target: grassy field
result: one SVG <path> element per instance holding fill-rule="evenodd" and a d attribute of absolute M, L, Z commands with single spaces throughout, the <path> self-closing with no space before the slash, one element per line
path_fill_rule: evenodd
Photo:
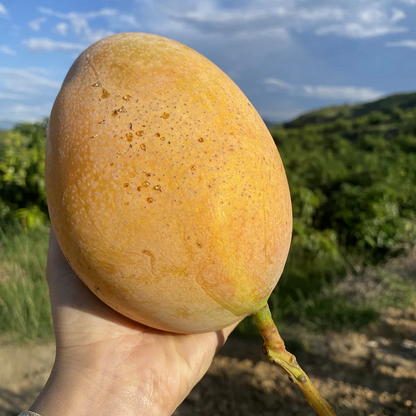
<path fill-rule="evenodd" d="M 307 293 L 309 282 L 297 281 L 298 301 L 291 301 L 288 290 L 278 291 L 272 296 L 270 303 L 276 320 L 284 330 L 284 326 L 297 321 L 311 331 L 340 330 L 347 328 L 359 328 L 377 319 L 381 309 L 391 306 L 398 308 L 414 306 L 416 298 L 416 256 L 414 251 L 410 256 L 393 260 L 385 265 L 354 272 L 328 282 L 320 282 L 319 287 L 314 296 L 301 295 Z M 49 230 L 47 227 L 26 232 L 17 226 L 0 232 L 0 335 L 6 335 L 6 339 L 16 342 L 24 342 L 28 340 L 49 340 L 53 335 L 48 292 L 45 274 Z M 237 330 L 237 334 L 244 336 L 257 335 L 257 330 L 251 320 L 246 319 Z"/>
<path fill-rule="evenodd" d="M 15 227 L 0 231 L 0 334 L 7 334 L 7 339 L 19 342 L 37 339 L 49 339 L 53 336 L 48 287 L 45 278 L 45 274 L 49 229 L 45 228 L 25 232 L 16 225 Z"/>

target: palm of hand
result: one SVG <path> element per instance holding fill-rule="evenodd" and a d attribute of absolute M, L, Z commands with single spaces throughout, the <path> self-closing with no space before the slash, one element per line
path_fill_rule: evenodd
<path fill-rule="evenodd" d="M 147 400 L 171 413 L 182 401 L 207 370 L 215 353 L 223 344 L 234 327 L 215 332 L 202 334 L 182 335 L 162 332 L 134 322 L 112 310 L 91 293 L 76 275 L 62 254 L 53 232 L 51 234 L 47 273 L 50 290 L 54 326 L 57 342 L 57 360 L 66 363 L 79 372 L 81 377 L 92 377 L 112 382 L 115 391 L 139 396 L 138 401 Z"/>

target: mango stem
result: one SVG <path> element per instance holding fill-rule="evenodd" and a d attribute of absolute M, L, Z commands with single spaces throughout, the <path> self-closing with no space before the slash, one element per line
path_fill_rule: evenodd
<path fill-rule="evenodd" d="M 307 401 L 319 416 L 336 416 L 336 414 L 329 404 L 320 394 L 309 378 L 296 361 L 296 357 L 286 350 L 284 342 L 280 335 L 274 322 L 267 302 L 253 315 L 253 316 L 260 333 L 264 340 L 262 350 L 270 362 L 278 365 L 288 374 L 289 380 L 296 383 L 303 393 Z"/>

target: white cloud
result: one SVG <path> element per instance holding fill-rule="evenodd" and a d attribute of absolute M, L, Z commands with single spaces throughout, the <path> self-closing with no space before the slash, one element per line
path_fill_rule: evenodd
<path fill-rule="evenodd" d="M 267 29 L 259 30 L 254 33 L 249 30 L 239 32 L 235 37 L 241 40 L 247 39 L 248 40 L 253 39 L 254 36 L 259 39 L 264 37 L 269 38 L 275 38 L 271 41 L 280 41 L 285 40 L 287 44 L 290 39 L 290 35 L 287 29 L 281 28 L 273 28 Z"/>
<path fill-rule="evenodd" d="M 41 27 L 42 23 L 46 22 L 47 19 L 43 17 L 40 18 L 32 20 L 28 23 L 28 25 L 31 29 L 35 31 L 39 31 Z"/>
<path fill-rule="evenodd" d="M 121 23 L 128 23 L 126 24 L 133 28 L 139 28 L 142 26 L 137 21 L 134 15 L 121 14 L 118 18 Z"/>
<path fill-rule="evenodd" d="M 279 110 L 266 110 L 262 111 L 260 108 L 259 112 L 263 119 L 268 120 L 272 120 L 273 122 L 280 121 L 284 121 L 291 120 L 295 118 L 304 113 L 305 113 L 305 109 Z"/>
<path fill-rule="evenodd" d="M 311 1 L 303 0 L 246 0 L 237 8 L 224 8 L 221 2 L 214 0 L 185 0 L 181 2 L 176 1 L 160 0 L 157 5 L 160 15 L 164 14 L 168 23 L 182 23 L 195 31 L 206 34 L 228 36 L 237 36 L 241 33 L 250 34 L 254 39 L 258 32 L 264 32 L 278 28 L 282 30 L 304 32 L 311 32 L 321 35 L 335 34 L 339 36 L 354 38 L 367 38 L 403 32 L 408 28 L 397 24 L 406 18 L 406 12 L 396 7 L 390 7 L 401 0 L 340 0 L 336 1 L 330 0 Z M 416 0 L 402 0 L 408 3 L 416 4 Z"/>
<path fill-rule="evenodd" d="M 53 80 L 49 71 L 44 68 L 34 67 L 16 68 L 0 67 L 0 128 L 10 127 L 18 122 L 27 121 L 35 121 L 48 115 L 52 107 L 52 102 L 61 86 L 61 82 Z M 12 99 L 16 104 L 12 104 Z"/>
<path fill-rule="evenodd" d="M 406 18 L 406 15 L 402 10 L 395 8 L 392 9 L 392 14 L 391 21 L 394 22 L 394 23 Z"/>
<path fill-rule="evenodd" d="M 402 41 L 388 42 L 387 41 L 386 46 L 391 47 L 405 47 L 409 48 L 416 49 L 416 40 L 400 40 Z"/>
<path fill-rule="evenodd" d="M 335 34 L 341 36 L 353 38 L 368 38 L 381 36 L 389 34 L 399 33 L 407 31 L 407 27 L 397 25 L 398 22 L 406 18 L 406 13 L 402 10 L 394 7 L 390 9 L 388 0 L 384 1 L 371 1 L 349 1 L 349 5 L 346 9 L 347 17 L 343 23 L 333 23 L 327 26 L 321 26 L 314 31 L 318 35 L 322 35 Z"/>
<path fill-rule="evenodd" d="M 367 87 L 341 86 L 331 86 L 319 85 L 315 86 L 309 85 L 297 85 L 291 84 L 276 78 L 267 78 L 264 82 L 269 85 L 275 86 L 288 91 L 295 95 L 300 95 L 322 99 L 356 101 L 369 101 L 377 99 L 384 95 L 383 93 Z"/>
<path fill-rule="evenodd" d="M 26 98 L 22 95 L 19 95 L 7 92 L 4 92 L 0 91 L 0 99 L 17 100 L 25 99 Z"/>
<path fill-rule="evenodd" d="M 70 20 L 74 18 L 83 18 L 88 19 L 100 17 L 110 17 L 118 14 L 118 10 L 116 9 L 105 8 L 97 11 L 83 13 L 81 12 L 73 12 L 63 13 L 55 11 L 53 9 L 42 7 L 40 7 L 39 10 L 42 14 L 44 14 L 56 17 L 63 19 L 67 19 Z"/>
<path fill-rule="evenodd" d="M 252 39 L 265 36 L 289 40 L 291 31 L 310 32 L 320 35 L 335 35 L 353 38 L 367 38 L 404 32 L 408 29 L 401 23 L 406 17 L 406 13 L 393 5 L 400 3 L 416 4 L 416 0 L 340 0 L 336 2 L 332 0 L 309 1 L 303 0 L 245 0 L 237 7 L 225 8 L 222 1 L 214 0 L 159 0 L 155 2 L 141 0 L 141 11 L 143 15 L 143 22 L 133 13 L 127 14 L 113 8 L 104 8 L 89 12 L 62 12 L 44 7 L 38 8 L 41 14 L 64 20 L 53 29 L 62 35 L 72 31 L 85 43 L 92 43 L 104 37 L 114 34 L 110 29 L 118 30 L 142 29 L 172 36 L 188 36 L 192 33 L 200 33 L 206 35 Z M 91 19 L 107 19 L 107 25 L 97 29 L 90 26 Z"/>
<path fill-rule="evenodd" d="M 13 56 L 17 55 L 17 52 L 9 47 L 10 46 L 4 45 L 0 45 L 0 53 L 8 54 L 9 55 Z"/>
<path fill-rule="evenodd" d="M 34 122 L 39 120 L 50 114 L 51 109 L 53 104 L 52 102 L 48 102 L 43 104 L 29 105 L 19 104 L 11 105 L 7 105 L 0 108 L 0 127 L 4 128 L 5 127 L 10 128 L 15 124 L 21 122 Z"/>
<path fill-rule="evenodd" d="M 92 30 L 88 29 L 85 33 L 87 41 L 90 44 L 94 43 L 106 37 L 113 35 L 114 33 L 113 31 L 102 29 Z"/>
<path fill-rule="evenodd" d="M 23 41 L 22 40 L 22 44 L 26 45 L 30 49 L 37 52 L 44 51 L 82 51 L 86 49 L 87 45 L 83 45 L 78 43 L 62 42 L 55 41 L 51 39 L 47 38 L 31 38 Z"/>
<path fill-rule="evenodd" d="M 297 11 L 295 10 L 289 13 L 299 17 L 304 20 L 312 20 L 316 21 L 323 20 L 336 20 L 334 21 L 344 20 L 346 16 L 346 11 L 338 7 L 320 7 L 312 9 L 301 9 Z"/>
<path fill-rule="evenodd" d="M 368 27 L 358 23 L 349 23 L 344 25 L 333 25 L 321 28 L 315 31 L 316 35 L 320 35 L 335 34 L 352 38 L 365 38 L 376 37 L 389 34 L 406 32 L 408 28 L 400 27 L 394 27 L 386 25 L 376 25 Z"/>
<path fill-rule="evenodd" d="M 220 33 L 224 35 L 233 35 L 243 32 L 247 32 L 255 34 L 259 31 L 263 32 L 276 29 L 283 30 L 287 28 L 295 28 L 299 29 L 313 25 L 320 21 L 337 21 L 341 20 L 345 17 L 345 13 L 340 7 L 313 7 L 308 9 L 299 7 L 293 7 L 282 6 L 280 3 L 274 7 L 271 5 L 261 8 L 253 0 L 248 7 L 244 7 L 237 10 L 221 9 L 214 3 L 208 1 L 197 4 L 195 10 L 182 11 L 168 11 L 169 15 L 176 20 L 184 22 L 189 25 L 200 31 L 210 33 Z"/>
<path fill-rule="evenodd" d="M 119 14 L 117 9 L 104 8 L 97 11 L 88 12 L 84 13 L 80 12 L 74 12 L 62 13 L 49 8 L 41 7 L 39 9 L 40 13 L 50 16 L 56 17 L 63 20 L 68 20 L 72 29 L 76 35 L 82 37 L 83 41 L 89 44 L 91 44 L 103 38 L 115 34 L 112 31 L 104 29 L 92 29 L 89 24 L 89 20 L 102 17 L 111 18 Z M 67 33 L 68 27 L 65 27 L 60 24 L 59 28 L 55 27 L 62 34 L 63 32 Z"/>
<path fill-rule="evenodd" d="M 276 85 L 278 87 L 289 90 L 293 90 L 297 88 L 293 85 L 282 80 L 275 78 L 268 78 L 263 82 L 266 84 L 272 85 Z"/>
<path fill-rule="evenodd" d="M 50 73 L 42 68 L 31 67 L 25 68 L 14 68 L 0 67 L 0 87 L 10 90 L 12 93 L 21 92 L 28 95 L 49 93 L 54 94 L 59 90 L 61 83 L 50 79 L 46 77 Z"/>
<path fill-rule="evenodd" d="M 366 8 L 358 10 L 356 14 L 357 16 L 357 20 L 364 24 L 370 24 L 368 25 L 376 24 L 380 24 L 387 17 L 385 12 L 384 12 L 378 7 L 371 7 L 371 6 Z"/>
<path fill-rule="evenodd" d="M 62 35 L 62 36 L 66 36 L 68 29 L 68 24 L 63 22 L 60 22 L 54 27 L 54 31 Z"/>
<path fill-rule="evenodd" d="M 304 88 L 305 95 L 318 98 L 327 99 L 340 99 L 352 101 L 369 101 L 374 100 L 380 98 L 383 94 L 382 92 L 374 90 L 372 88 L 345 86 L 338 87 L 334 86 L 322 86 L 324 85 L 312 86 L 306 85 L 302 87 Z"/>
<path fill-rule="evenodd" d="M 7 10 L 3 4 L 1 2 L 0 5 L 0 15 L 6 15 L 8 14 Z"/>

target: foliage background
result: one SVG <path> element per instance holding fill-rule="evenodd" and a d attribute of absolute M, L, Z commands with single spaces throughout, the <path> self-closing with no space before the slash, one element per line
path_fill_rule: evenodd
<path fill-rule="evenodd" d="M 46 223 L 48 220 L 44 176 L 47 119 L 37 123 L 28 123 L 17 125 L 12 131 L 0 131 L 0 224 L 10 223 L 13 218 L 20 221 L 24 228 L 34 228 Z"/>
<path fill-rule="evenodd" d="M 348 274 L 360 275 L 366 268 L 382 265 L 390 258 L 406 253 L 416 244 L 416 94 L 398 94 L 372 103 L 325 108 L 304 115 L 286 124 L 273 126 L 271 132 L 284 162 L 291 190 L 294 216 L 293 242 L 287 265 L 280 282 L 270 300 L 276 319 L 287 324 L 296 320 L 313 329 L 339 329 L 349 326 L 360 327 L 376 317 L 380 303 L 352 302 L 336 289 L 336 285 Z M 0 316 L 9 316 L 14 301 L 19 303 L 25 290 L 29 299 L 35 292 L 45 301 L 38 318 L 47 324 L 38 326 L 39 331 L 31 332 L 30 337 L 44 336 L 51 329 L 48 313 L 46 286 L 38 276 L 43 273 L 46 256 L 48 219 L 44 179 L 45 148 L 47 119 L 37 123 L 17 125 L 13 130 L 0 132 L 0 225 L 2 229 L 0 269 Z M 397 281 L 383 280 L 386 290 L 396 288 L 395 302 L 400 299 L 412 300 L 404 294 L 415 289 L 416 277 L 404 283 L 397 294 Z M 19 282 L 1 281 L 1 269 L 20 261 L 24 276 Z M 21 321 L 30 320 L 37 309 L 28 301 L 20 307 Z M 19 253 L 31 238 L 40 251 L 26 249 L 33 252 L 26 260 L 19 260 Z M 257 332 L 250 320 L 245 320 L 238 331 L 245 335 Z M 19 320 L 14 316 L 9 319 L 11 325 Z"/>

